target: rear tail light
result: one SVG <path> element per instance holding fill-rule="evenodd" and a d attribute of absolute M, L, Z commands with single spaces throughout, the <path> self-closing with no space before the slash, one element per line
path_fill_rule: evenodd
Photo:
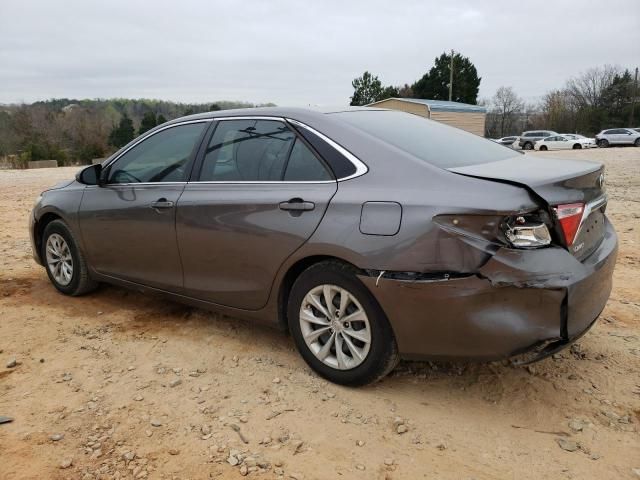
<path fill-rule="evenodd" d="M 545 223 L 526 218 L 522 216 L 519 216 L 503 224 L 504 233 L 506 238 L 511 245 L 516 248 L 533 248 L 545 246 L 551 244 L 551 235 Z"/>
<path fill-rule="evenodd" d="M 574 241 L 582 219 L 584 211 L 584 203 L 574 203 L 570 204 L 558 205 L 554 210 L 563 232 L 565 240 L 567 246 L 571 246 Z"/>

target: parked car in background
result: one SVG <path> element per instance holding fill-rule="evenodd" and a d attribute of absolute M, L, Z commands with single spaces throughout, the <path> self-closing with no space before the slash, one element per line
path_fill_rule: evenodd
<path fill-rule="evenodd" d="M 504 137 L 497 139 L 493 139 L 491 140 L 499 144 L 510 147 L 513 147 L 518 138 L 517 136 L 506 136 L 508 137 Z"/>
<path fill-rule="evenodd" d="M 534 131 L 527 131 L 523 132 L 519 139 L 518 145 L 524 150 L 532 150 L 536 142 L 550 136 L 558 135 L 558 133 L 554 131 L 549 131 L 538 130 Z"/>
<path fill-rule="evenodd" d="M 602 131 L 595 136 L 596 142 L 599 147 L 606 147 L 614 145 L 634 145 L 640 147 L 640 132 L 630 128 L 618 128 L 614 129 L 608 129 Z"/>
<path fill-rule="evenodd" d="M 579 149 L 596 147 L 595 140 L 584 137 L 580 135 L 570 134 L 562 134 L 560 135 L 550 136 L 536 142 L 533 149 L 542 151 L 549 150 Z"/>
<path fill-rule="evenodd" d="M 393 369 L 399 359 L 498 359 L 527 353 L 526 362 L 542 358 L 572 343 L 593 325 L 610 296 L 618 239 L 605 214 L 604 166 L 574 159 L 562 161 L 523 155 L 456 128 L 403 112 L 364 107 L 324 112 L 279 108 L 228 110 L 194 115 L 167 122 L 141 135 L 99 165 L 88 166 L 71 179 L 40 194 L 29 220 L 34 259 L 45 267 L 52 285 L 63 294 L 74 296 L 89 293 L 100 281 L 163 294 L 177 300 L 288 329 L 305 361 L 321 376 L 339 384 L 360 385 L 379 379 Z M 251 330 L 259 343 L 260 330 Z"/>

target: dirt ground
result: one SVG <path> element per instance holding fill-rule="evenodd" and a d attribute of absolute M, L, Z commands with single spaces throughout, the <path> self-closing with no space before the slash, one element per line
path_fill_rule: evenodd
<path fill-rule="evenodd" d="M 168 479 L 240 478 L 347 479 L 639 479 L 640 471 L 640 148 L 614 149 L 532 154 L 591 159 L 606 162 L 609 197 L 608 213 L 621 238 L 612 296 L 596 327 L 571 349 L 529 367 L 511 367 L 500 364 L 464 365 L 401 363 L 391 376 L 371 387 L 355 389 L 339 387 L 318 378 L 306 367 L 286 335 L 231 318 L 107 286 L 82 298 L 65 298 L 50 285 L 43 269 L 32 262 L 26 221 L 36 195 L 46 187 L 75 173 L 73 168 L 0 172 L 0 414 L 12 417 L 14 422 L 0 425 L 0 479 L 106 479 L 129 478 Z M 6 366 L 14 357 L 19 364 L 13 368 Z"/>

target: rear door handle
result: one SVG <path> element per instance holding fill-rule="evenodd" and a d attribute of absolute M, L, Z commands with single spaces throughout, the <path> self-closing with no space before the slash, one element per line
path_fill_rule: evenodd
<path fill-rule="evenodd" d="M 310 211 L 315 208 L 315 204 L 312 202 L 307 202 L 300 198 L 293 198 L 286 202 L 281 202 L 278 207 L 282 210 L 299 212 L 306 211 Z"/>
<path fill-rule="evenodd" d="M 151 204 L 151 208 L 152 208 L 156 210 L 161 209 L 166 209 L 173 208 L 174 204 L 174 202 L 172 201 L 168 201 L 164 198 L 162 198 L 152 203 Z"/>

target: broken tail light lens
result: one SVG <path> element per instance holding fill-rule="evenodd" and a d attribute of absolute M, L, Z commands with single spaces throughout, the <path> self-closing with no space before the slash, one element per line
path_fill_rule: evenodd
<path fill-rule="evenodd" d="M 582 219 L 584 211 L 584 203 L 574 203 L 570 204 L 558 205 L 554 210 L 564 235 L 565 241 L 567 246 L 571 246 L 574 241 Z"/>
<path fill-rule="evenodd" d="M 516 248 L 534 248 L 546 246 L 551 243 L 551 236 L 547 225 L 543 222 L 532 220 L 522 216 L 517 217 L 509 220 L 503 224 L 504 233 L 506 238 L 511 245 Z"/>

